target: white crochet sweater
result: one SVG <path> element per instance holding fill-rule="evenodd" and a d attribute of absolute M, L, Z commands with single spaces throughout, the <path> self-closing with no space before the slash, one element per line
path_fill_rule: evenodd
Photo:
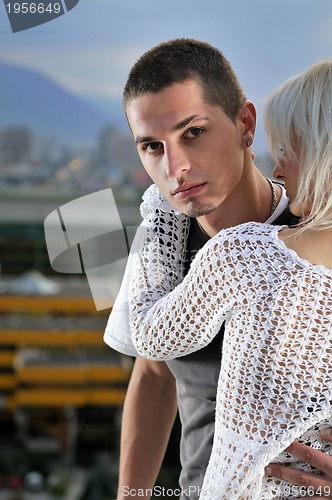
<path fill-rule="evenodd" d="M 130 305 L 130 320 L 134 343 L 139 353 L 145 357 L 158 360 L 174 359 L 200 349 L 210 342 L 225 321 L 222 362 L 217 397 L 215 439 L 200 498 L 208 500 L 291 498 L 304 495 L 302 490 L 277 480 L 264 478 L 264 467 L 272 461 L 286 462 L 289 457 L 283 450 L 297 438 L 321 450 L 324 446 L 318 437 L 318 429 L 331 423 L 332 379 L 332 307 L 331 284 L 332 271 L 321 266 L 315 266 L 300 258 L 278 238 L 279 227 L 256 223 L 249 223 L 222 231 L 208 242 L 198 253 L 187 276 L 183 279 L 183 263 L 185 255 L 185 242 L 189 226 L 188 218 L 173 211 L 153 186 L 146 194 L 142 208 L 142 215 L 150 228 L 131 290 Z"/>

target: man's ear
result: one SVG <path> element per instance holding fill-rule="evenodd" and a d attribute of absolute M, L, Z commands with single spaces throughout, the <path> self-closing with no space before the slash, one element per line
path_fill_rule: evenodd
<path fill-rule="evenodd" d="M 238 114 L 238 118 L 241 129 L 242 136 L 246 141 L 249 137 L 253 140 L 256 128 L 256 110 L 254 105 L 250 100 L 246 100 L 241 107 Z"/>

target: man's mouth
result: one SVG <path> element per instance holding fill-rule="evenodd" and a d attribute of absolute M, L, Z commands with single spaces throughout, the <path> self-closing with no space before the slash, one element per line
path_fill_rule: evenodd
<path fill-rule="evenodd" d="M 178 200 L 183 200 L 188 197 L 193 196 L 201 192 L 204 188 L 206 184 L 207 183 L 195 184 L 189 184 L 189 183 L 182 186 L 181 186 L 172 191 L 172 195 Z"/>

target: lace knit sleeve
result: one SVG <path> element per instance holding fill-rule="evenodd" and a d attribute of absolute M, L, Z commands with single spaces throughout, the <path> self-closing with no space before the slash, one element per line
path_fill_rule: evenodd
<path fill-rule="evenodd" d="M 222 234 L 209 242 L 197 255 L 186 278 L 179 284 L 182 278 L 179 274 L 182 264 L 184 249 L 184 231 L 179 230 L 181 219 L 168 216 L 167 230 L 165 227 L 165 220 L 159 215 L 155 220 L 155 227 L 148 235 L 132 285 L 130 300 L 130 323 L 135 347 L 140 354 L 147 358 L 162 360 L 186 355 L 207 345 L 219 331 L 229 311 L 230 299 L 226 291 L 229 278 L 223 264 L 224 252 Z"/>

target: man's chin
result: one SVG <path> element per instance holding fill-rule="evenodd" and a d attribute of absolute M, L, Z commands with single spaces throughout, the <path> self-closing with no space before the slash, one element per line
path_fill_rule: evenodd
<path fill-rule="evenodd" d="M 184 213 L 190 217 L 195 218 L 208 215 L 212 213 L 215 209 L 215 206 L 207 204 L 208 205 L 203 205 L 199 204 L 196 202 L 190 201 L 188 205 L 185 208 Z"/>

